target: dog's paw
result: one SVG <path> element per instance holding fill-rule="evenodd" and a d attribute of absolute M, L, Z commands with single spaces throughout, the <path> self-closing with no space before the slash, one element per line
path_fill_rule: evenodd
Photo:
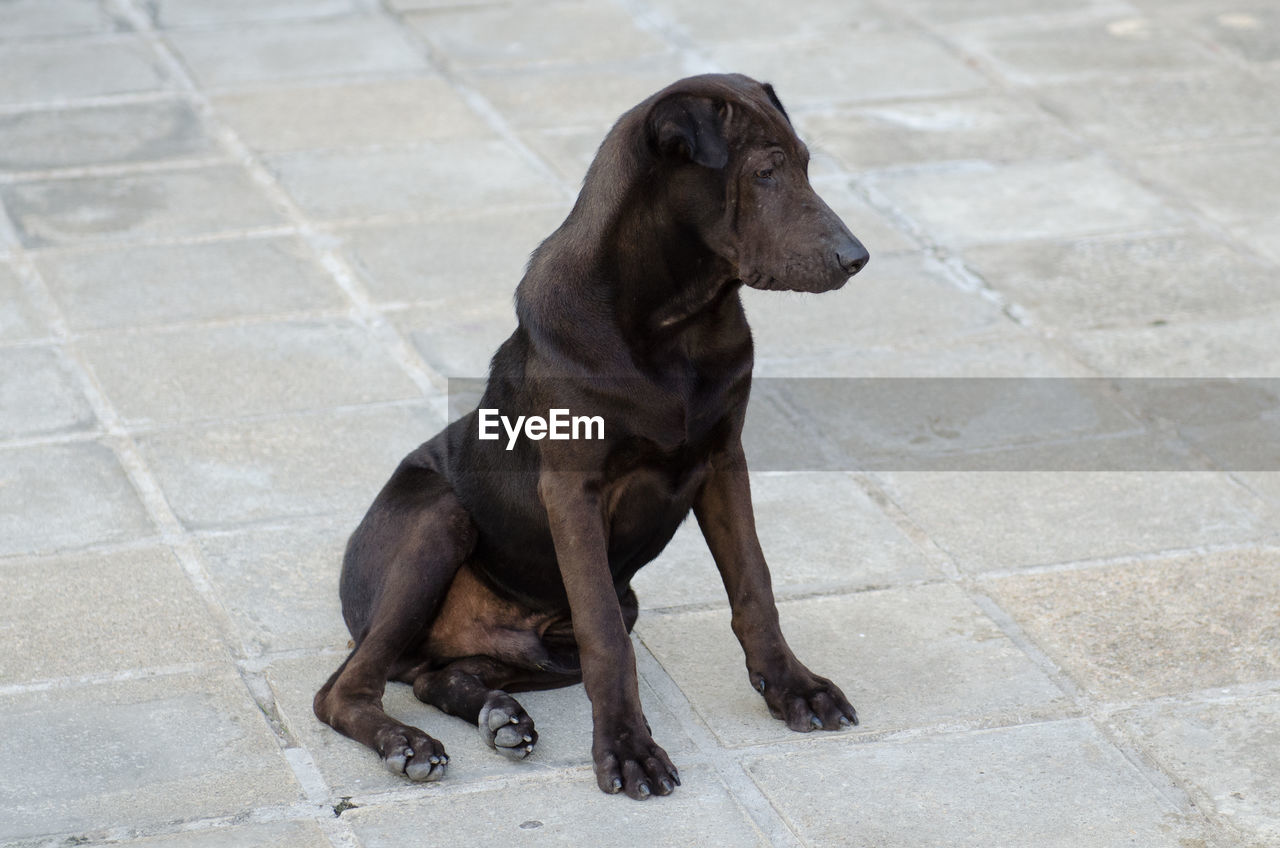
<path fill-rule="evenodd" d="M 487 745 L 506 757 L 518 760 L 529 756 L 534 750 L 538 737 L 533 721 L 523 710 L 519 703 L 509 695 L 499 690 L 490 693 L 479 714 L 478 727 L 481 738 Z"/>
<path fill-rule="evenodd" d="M 664 750 L 654 742 L 646 726 L 596 734 L 593 750 L 594 766 L 598 784 L 603 791 L 610 794 L 623 792 L 633 799 L 643 800 L 653 795 L 669 795 L 680 783 L 679 774 Z"/>
<path fill-rule="evenodd" d="M 859 724 L 856 712 L 837 685 L 802 668 L 773 676 L 760 672 L 752 672 L 750 678 L 753 686 L 762 694 L 773 717 L 784 721 L 792 731 L 809 732 L 816 729 L 829 730 L 840 730 Z"/>
<path fill-rule="evenodd" d="M 442 744 L 416 728 L 402 725 L 387 731 L 379 742 L 379 749 L 385 767 L 394 774 L 402 775 L 414 781 L 436 781 L 444 778 L 449 759 Z"/>

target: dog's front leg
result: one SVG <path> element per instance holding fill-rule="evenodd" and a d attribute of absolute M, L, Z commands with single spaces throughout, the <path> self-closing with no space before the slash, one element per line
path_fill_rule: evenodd
<path fill-rule="evenodd" d="M 743 648 L 751 684 L 762 693 L 773 717 L 784 720 L 791 729 L 804 732 L 818 728 L 832 730 L 858 723 L 855 711 L 838 687 L 829 680 L 814 674 L 795 657 L 782 634 L 769 572 L 756 534 L 747 468 L 740 442 L 713 459 L 712 470 L 695 500 L 694 512 L 726 587 L 732 610 L 732 627 Z"/>
<path fill-rule="evenodd" d="M 603 513 L 595 479 L 580 473 L 543 471 L 539 481 L 539 494 L 547 512 L 558 561 L 570 606 L 573 629 L 579 649 L 583 680 L 593 711 L 593 764 L 600 788 L 609 794 L 625 791 L 631 798 L 642 799 L 652 794 L 667 795 L 679 782 L 678 773 L 663 749 L 654 743 L 640 704 L 634 652 L 621 611 L 609 567 Z"/>

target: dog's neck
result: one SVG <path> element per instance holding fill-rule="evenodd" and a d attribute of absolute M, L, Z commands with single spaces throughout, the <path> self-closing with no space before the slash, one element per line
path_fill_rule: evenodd
<path fill-rule="evenodd" d="M 698 321 L 701 316 L 715 311 L 726 296 L 735 296 L 740 285 L 730 264 L 710 249 L 694 229 L 675 220 L 664 208 L 663 204 L 635 203 L 622 211 L 616 226 L 615 256 L 604 257 L 613 294 L 615 318 L 624 334 L 645 344 L 671 338 Z"/>

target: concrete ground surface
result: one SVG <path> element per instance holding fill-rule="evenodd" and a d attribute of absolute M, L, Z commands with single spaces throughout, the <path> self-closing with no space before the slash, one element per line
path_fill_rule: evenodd
<path fill-rule="evenodd" d="M 1280 846 L 1280 390 L 1263 379 L 1242 380 L 1229 400 L 1187 399 L 1174 426 L 1143 390 L 1168 377 L 1280 378 L 1280 13 L 1272 0 L 798 0 L 794 2 L 361 0 L 4 0 L 0 5 L 0 838 L 0 845 L 291 846 L 481 845 Z M 589 767 L 589 707 L 581 687 L 523 697 L 543 740 L 531 761 L 511 764 L 486 749 L 473 730 L 390 687 L 387 709 L 443 740 L 453 758 L 444 783 L 411 785 L 311 717 L 310 696 L 346 653 L 336 587 L 343 541 L 399 458 L 443 425 L 448 377 L 477 376 L 514 323 L 510 297 L 529 251 L 564 217 L 595 147 L 617 114 L 676 77 L 732 69 L 772 81 L 813 151 L 812 181 L 871 249 L 872 264 L 842 291 L 820 297 L 747 292 L 760 376 L 747 445 L 756 459 L 781 444 L 801 445 L 753 475 L 759 527 L 792 646 L 815 670 L 840 682 L 863 718 L 852 732 L 795 735 L 772 719 L 748 683 L 711 557 L 690 525 L 634 583 L 643 607 L 635 638 L 647 717 L 685 779 L 674 795 L 641 803 L 599 793 Z M 837 437 L 809 425 L 800 377 L 1070 378 L 1044 383 L 1088 396 L 1062 430 L 989 412 L 1003 383 L 964 382 L 965 398 L 919 418 L 876 404 L 867 427 Z M 928 461 L 892 462 L 898 448 L 922 448 Z M 889 460 L 868 468 L 858 457 L 885 444 Z"/>

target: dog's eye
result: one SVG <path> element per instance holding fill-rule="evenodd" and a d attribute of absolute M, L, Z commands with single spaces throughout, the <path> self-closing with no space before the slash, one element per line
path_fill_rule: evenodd
<path fill-rule="evenodd" d="M 760 180 L 769 180 L 773 177 L 774 169 L 772 168 L 765 168 L 755 172 L 755 177 Z"/>

